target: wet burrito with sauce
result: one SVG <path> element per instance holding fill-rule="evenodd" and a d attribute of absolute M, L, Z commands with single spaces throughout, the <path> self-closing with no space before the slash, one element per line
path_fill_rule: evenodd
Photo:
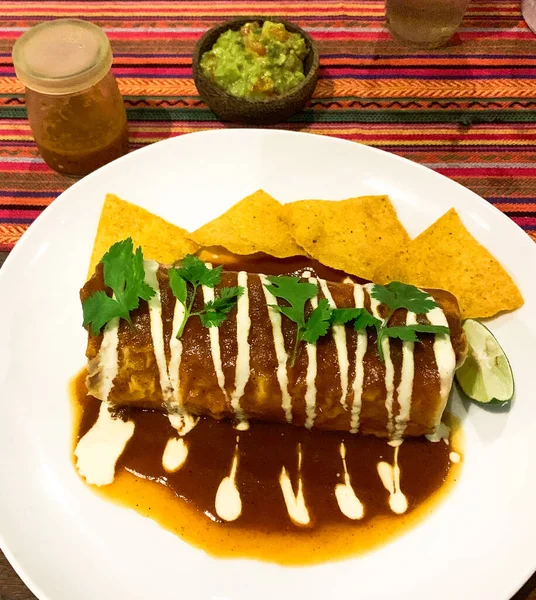
<path fill-rule="evenodd" d="M 385 286 L 321 279 L 310 269 L 288 277 L 267 276 L 257 273 L 221 271 L 192 257 L 177 270 L 139 257 L 144 283 L 151 294 L 140 293 L 139 306 L 123 318 L 116 317 L 103 324 L 91 322 L 88 300 L 99 296 L 105 304 L 120 299 L 106 282 L 106 256 L 81 291 L 88 336 L 88 393 L 114 407 L 129 406 L 167 411 L 178 430 L 187 430 L 197 415 L 234 419 L 239 428 L 247 428 L 249 420 L 262 420 L 323 429 L 357 432 L 396 439 L 433 433 L 439 425 L 451 389 L 455 368 L 465 358 L 466 348 L 457 299 L 447 291 L 423 290 L 401 284 Z"/>

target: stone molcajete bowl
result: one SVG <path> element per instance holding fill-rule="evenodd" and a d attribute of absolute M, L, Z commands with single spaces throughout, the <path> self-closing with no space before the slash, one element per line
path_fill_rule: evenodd
<path fill-rule="evenodd" d="M 194 80 L 199 93 L 205 102 L 221 120 L 249 124 L 263 125 L 281 122 L 296 112 L 302 109 L 312 95 L 317 82 L 319 65 L 319 55 L 316 46 L 310 36 L 301 28 L 283 19 L 250 16 L 236 18 L 223 23 L 208 30 L 199 40 L 196 45 L 193 56 L 193 70 Z M 264 100 L 251 100 L 235 97 L 223 90 L 203 75 L 200 65 L 201 58 L 204 53 L 212 48 L 221 34 L 228 30 L 238 30 L 246 23 L 256 21 L 261 24 L 266 20 L 284 24 L 287 30 L 294 33 L 299 33 L 305 40 L 306 45 L 309 51 L 304 60 L 304 69 L 305 79 L 297 86 L 284 95 Z"/>

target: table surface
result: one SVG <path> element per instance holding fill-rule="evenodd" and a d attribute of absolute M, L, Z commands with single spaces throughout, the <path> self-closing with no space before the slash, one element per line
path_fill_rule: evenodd
<path fill-rule="evenodd" d="M 536 38 L 522 21 L 518 0 L 472 0 L 461 29 L 446 48 L 431 51 L 413 50 L 391 39 L 384 26 L 384 8 L 382 0 L 234 0 L 116 1 L 112 2 L 45 0 L 31 2 L 2 0 L 0 15 L 0 265 L 35 217 L 75 180 L 52 172 L 39 157 L 27 121 L 22 87 L 14 75 L 10 52 L 15 39 L 27 28 L 48 18 L 73 17 L 88 19 L 105 28 L 114 50 L 114 72 L 125 100 L 130 126 L 131 149 L 187 132 L 224 127 L 199 98 L 191 76 L 191 54 L 196 40 L 207 28 L 231 16 L 256 14 L 284 16 L 308 30 L 317 42 L 321 56 L 320 79 L 313 98 L 304 111 L 278 127 L 335 136 L 379 147 L 433 168 L 476 192 L 509 216 L 536 241 Z M 27 600 L 33 597 L 0 553 L 0 600 Z M 536 574 L 514 598 L 536 600 Z"/>

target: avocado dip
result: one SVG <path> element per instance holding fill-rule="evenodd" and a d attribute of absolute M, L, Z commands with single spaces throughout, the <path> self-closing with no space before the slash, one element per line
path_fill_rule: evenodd
<path fill-rule="evenodd" d="M 266 21 L 261 25 L 257 22 L 246 23 L 237 31 L 229 30 L 220 35 L 213 48 L 203 54 L 200 63 L 203 74 L 219 87 L 235 97 L 251 100 L 263 100 L 277 97 L 291 90 L 300 84 L 305 79 L 303 61 L 309 51 L 301 34 L 289 32 L 282 23 Z"/>

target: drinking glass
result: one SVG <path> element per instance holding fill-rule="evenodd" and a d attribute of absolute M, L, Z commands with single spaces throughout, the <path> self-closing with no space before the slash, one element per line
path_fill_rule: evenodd
<path fill-rule="evenodd" d="M 470 0 L 386 0 L 386 20 L 388 28 L 393 37 L 407 44 L 424 48 L 435 48 L 446 44 L 456 31 L 461 23 Z"/>

